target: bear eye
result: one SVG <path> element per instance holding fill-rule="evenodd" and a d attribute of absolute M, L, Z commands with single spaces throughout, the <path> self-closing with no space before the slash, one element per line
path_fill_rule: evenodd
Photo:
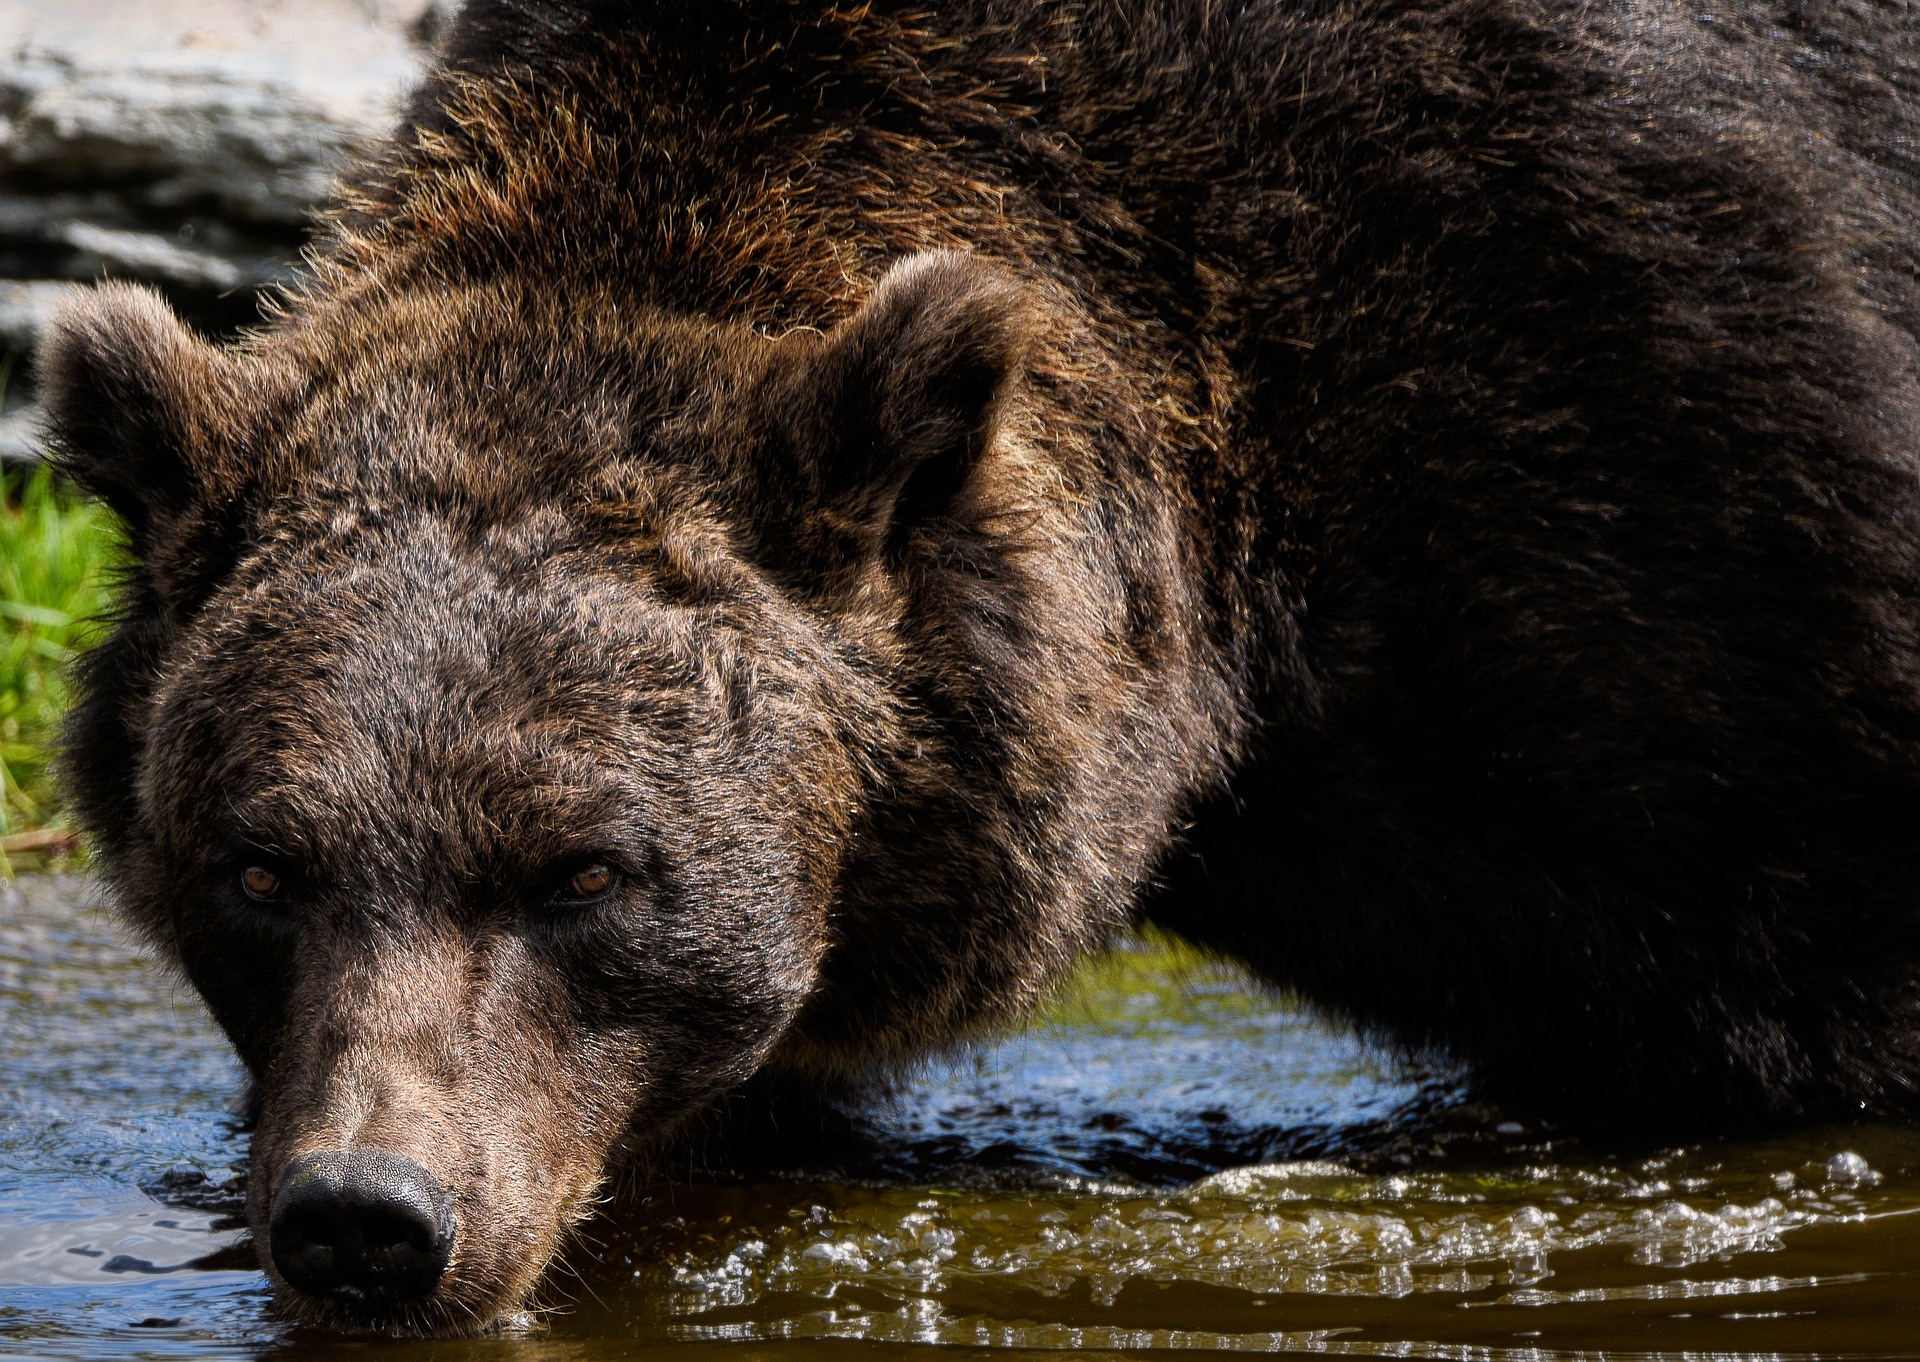
<path fill-rule="evenodd" d="M 283 883 L 280 875 L 263 865 L 250 865 L 240 874 L 240 883 L 244 893 L 253 900 L 264 902 L 276 900 L 282 895 Z"/>
<path fill-rule="evenodd" d="M 575 869 L 566 880 L 559 897 L 566 901 L 580 903 L 591 902 L 603 899 L 617 887 L 620 877 L 617 871 L 605 862 L 593 862 Z"/>

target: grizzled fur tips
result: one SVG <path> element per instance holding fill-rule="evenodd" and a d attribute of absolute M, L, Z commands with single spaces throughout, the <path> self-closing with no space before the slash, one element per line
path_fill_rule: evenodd
<path fill-rule="evenodd" d="M 126 916 L 192 979 L 252 1070 L 261 1103 L 249 1216 L 287 1308 L 324 1324 L 462 1332 L 513 1315 L 608 1177 L 744 1089 L 845 1086 L 1017 1017 L 1133 915 L 1230 954 L 1391 1045 L 1451 1051 L 1495 1094 L 1578 1119 L 1672 1126 L 1876 1113 L 1909 1118 L 1920 1104 L 1920 146 L 1920 30 L 1904 8 L 1742 0 L 1705 14 L 1656 0 L 1579 8 L 1535 0 L 1194 5 L 1157 0 L 966 0 L 948 6 L 470 0 L 400 128 L 349 176 L 300 290 L 237 347 L 197 340 L 144 293 L 109 285 L 62 313 L 44 363 L 63 464 L 127 518 L 137 562 L 114 634 L 85 662 L 69 734 L 69 788 Z M 369 1204 L 419 1242 L 402 1266 L 330 1257 L 329 1220 Z"/>

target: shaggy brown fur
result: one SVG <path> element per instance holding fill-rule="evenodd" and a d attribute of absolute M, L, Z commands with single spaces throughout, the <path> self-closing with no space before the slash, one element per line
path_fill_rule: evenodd
<path fill-rule="evenodd" d="M 1401 1045 L 1450 1048 L 1499 1093 L 1575 1116 L 1676 1123 L 1914 1110 L 1920 1070 L 1920 316 L 1916 316 L 1915 27 L 1896 7 L 1750 0 L 1710 12 L 1652 0 L 1597 7 L 1524 0 L 870 4 L 474 0 L 402 129 L 354 178 L 304 291 L 255 339 L 216 351 L 135 290 L 107 287 L 63 317 L 46 368 L 67 466 L 127 516 L 140 562 L 118 633 L 89 660 L 71 735 L 76 801 L 130 917 L 185 966 L 261 1083 L 252 1211 L 262 1239 L 281 1172 L 311 1152 L 366 1146 L 408 1156 L 458 1198 L 453 1263 L 430 1297 L 394 1305 L 288 1299 L 320 1320 L 472 1329 L 518 1307 L 608 1167 L 761 1071 L 840 1082 L 1017 1016 L 1137 907 Z M 603 863 L 621 878 L 604 900 L 569 898 L 570 874 Z M 249 866 L 281 883 L 264 903 L 241 890 Z"/>

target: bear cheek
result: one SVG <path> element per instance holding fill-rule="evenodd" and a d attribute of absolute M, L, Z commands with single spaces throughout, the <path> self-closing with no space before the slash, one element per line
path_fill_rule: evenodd
<path fill-rule="evenodd" d="M 190 981 L 252 1075 L 258 1078 L 273 1070 L 276 1046 L 287 1024 L 286 1002 L 294 987 L 296 966 L 293 943 L 281 933 L 264 933 L 250 926 L 236 927 L 223 912 L 187 911 L 176 914 L 175 935 L 180 962 Z"/>

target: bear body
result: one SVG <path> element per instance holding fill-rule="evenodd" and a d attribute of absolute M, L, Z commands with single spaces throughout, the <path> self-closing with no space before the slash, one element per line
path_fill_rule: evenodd
<path fill-rule="evenodd" d="M 1579 8 L 1538 1 L 868 5 L 472 0 L 399 131 L 352 175 L 302 291 L 238 347 L 205 345 L 144 294 L 108 287 L 64 316 L 46 358 L 49 407 L 66 466 L 125 515 L 138 564 L 116 633 L 85 663 L 68 764 L 77 807 L 127 914 L 195 981 L 259 1082 L 251 1219 L 276 1284 L 314 1320 L 461 1330 L 517 1309 L 606 1174 L 757 1074 L 843 1084 L 1010 1021 L 1136 913 L 1228 954 L 1393 1045 L 1455 1053 L 1498 1095 L 1576 1119 L 1677 1124 L 1913 1111 L 1920 1066 L 1920 339 L 1915 22 L 1896 8 L 1752 0 L 1709 13 L 1651 0 Z M 380 1177 L 431 1245 L 411 1267 L 315 1265 L 311 1224 Z"/>

